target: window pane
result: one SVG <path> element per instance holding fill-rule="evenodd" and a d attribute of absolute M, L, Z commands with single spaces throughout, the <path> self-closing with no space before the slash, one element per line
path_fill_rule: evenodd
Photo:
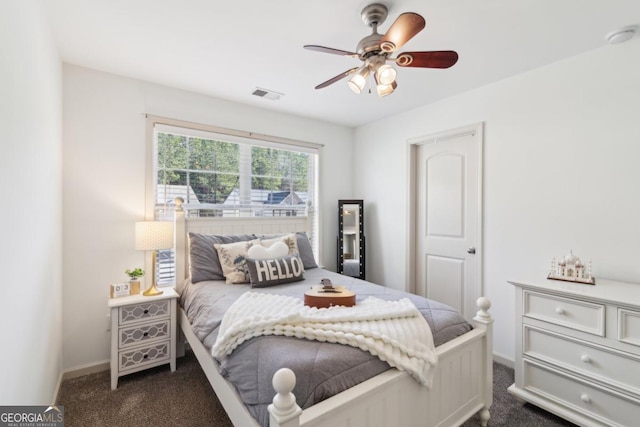
<path fill-rule="evenodd" d="M 231 175 L 206 172 L 191 172 L 189 175 L 189 183 L 198 198 L 198 203 L 208 203 L 221 204 L 225 202 L 235 187 L 237 188 L 239 181 L 239 175 Z"/>
<path fill-rule="evenodd" d="M 189 168 L 192 170 L 203 170 L 215 172 L 233 173 L 237 174 L 239 171 L 239 148 L 238 144 L 197 138 L 189 138 Z"/>
<path fill-rule="evenodd" d="M 187 163 L 187 138 L 183 136 L 163 133 L 157 133 L 158 168 L 178 169 L 186 169 Z"/>
<path fill-rule="evenodd" d="M 293 181 L 293 190 L 298 191 L 307 192 L 309 183 L 308 179 L 309 154 L 305 153 L 292 153 L 292 172 L 291 176 Z"/>
<path fill-rule="evenodd" d="M 172 206 L 176 197 L 182 197 L 188 205 L 187 215 L 192 216 L 306 216 L 309 198 L 315 194 L 314 179 L 317 153 L 309 152 L 307 146 L 296 152 L 295 145 L 290 149 L 273 148 L 273 143 L 266 141 L 247 142 L 247 140 L 224 139 L 226 135 L 210 134 L 181 128 L 175 134 L 156 128 L 155 165 L 156 193 L 155 197 L 156 219 L 173 219 Z M 175 269 L 172 249 L 158 252 L 157 264 L 159 269 L 158 282 L 165 284 L 174 281 Z M 314 242 L 315 224 L 315 219 L 310 238 Z M 193 208 L 202 204 L 200 209 Z"/>

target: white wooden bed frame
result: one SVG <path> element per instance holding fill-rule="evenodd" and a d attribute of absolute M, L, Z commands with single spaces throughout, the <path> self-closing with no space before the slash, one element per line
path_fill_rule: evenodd
<path fill-rule="evenodd" d="M 487 298 L 479 298 L 478 303 L 479 311 L 473 320 L 475 328 L 469 332 L 437 347 L 438 362 L 431 390 L 421 386 L 405 372 L 391 369 L 304 410 L 298 407 L 292 392 L 296 379 L 292 371 L 282 368 L 274 376 L 274 403 L 269 406 L 270 427 L 350 426 L 384 427 L 389 425 L 430 427 L 458 426 L 478 412 L 482 426 L 486 426 L 490 417 L 489 408 L 492 403 L 493 384 L 492 345 L 492 319 L 488 312 L 491 304 Z M 176 276 L 180 281 L 188 277 L 188 231 L 206 234 L 270 234 L 309 230 L 307 219 L 303 217 L 187 218 L 179 204 L 176 213 Z M 259 426 L 240 399 L 233 385 L 220 375 L 212 356 L 195 335 L 183 309 L 179 308 L 178 320 L 183 334 L 193 351 L 221 403 L 235 426 Z M 178 355 L 184 354 L 184 340 L 179 339 Z"/>

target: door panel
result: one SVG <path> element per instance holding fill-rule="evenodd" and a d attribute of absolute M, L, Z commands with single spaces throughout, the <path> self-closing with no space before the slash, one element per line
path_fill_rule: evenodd
<path fill-rule="evenodd" d="M 423 142 L 418 141 L 415 152 L 415 182 L 414 186 L 415 208 L 414 228 L 415 232 L 415 259 L 414 276 L 416 293 L 452 306 L 464 314 L 470 320 L 476 313 L 475 303 L 481 292 L 479 263 L 481 211 L 479 207 L 481 198 L 480 183 L 482 134 L 479 130 L 462 132 L 458 130 L 427 138 Z"/>
<path fill-rule="evenodd" d="M 429 285 L 426 291 L 426 297 L 449 305 L 462 313 L 463 305 L 464 275 L 465 261 L 466 260 L 432 255 L 427 255 L 425 276 Z"/>
<path fill-rule="evenodd" d="M 427 222 L 426 231 L 429 236 L 436 237 L 462 237 L 464 230 L 464 157 L 456 153 L 443 153 L 427 158 L 425 166 L 427 173 L 425 186 L 427 214 L 425 218 Z"/>

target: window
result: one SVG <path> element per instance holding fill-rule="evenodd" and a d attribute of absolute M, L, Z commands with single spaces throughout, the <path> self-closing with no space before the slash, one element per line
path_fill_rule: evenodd
<path fill-rule="evenodd" d="M 316 173 L 320 145 L 284 140 L 271 137 L 258 137 L 252 134 L 216 129 L 207 131 L 206 126 L 186 127 L 153 121 L 153 218 L 158 219 L 172 220 L 175 197 L 183 197 L 188 215 L 225 217 L 234 216 L 312 216 L 316 205 Z M 175 275 L 173 250 L 158 252 L 158 284 L 173 284 Z M 309 237 L 316 252 L 315 237 L 316 233 L 312 232 Z"/>

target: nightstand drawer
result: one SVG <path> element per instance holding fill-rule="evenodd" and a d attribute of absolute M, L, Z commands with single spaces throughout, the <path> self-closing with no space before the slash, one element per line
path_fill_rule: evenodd
<path fill-rule="evenodd" d="M 119 367 L 120 371 L 137 368 L 149 364 L 164 361 L 164 360 L 169 361 L 171 356 L 170 349 L 170 341 L 165 341 L 152 345 L 119 352 Z"/>
<path fill-rule="evenodd" d="M 164 300 L 144 302 L 136 304 L 127 305 L 119 307 L 119 325 L 125 325 L 134 322 L 150 319 L 170 316 L 170 300 Z"/>
<path fill-rule="evenodd" d="M 165 339 L 170 337 L 170 319 L 163 320 L 141 325 L 135 325 L 128 327 L 120 328 L 118 333 L 119 339 L 119 347 L 120 349 L 137 345 L 150 340 Z"/>
<path fill-rule="evenodd" d="M 601 304 L 597 304 L 583 301 L 529 291 L 524 291 L 524 316 L 537 319 L 551 323 L 596 335 L 605 336 L 605 331 L 604 327 L 605 321 L 605 306 Z"/>
<path fill-rule="evenodd" d="M 579 380 L 551 370 L 545 367 L 524 361 L 524 388 L 529 391 L 547 399 L 552 402 L 561 404 L 578 412 L 589 416 L 605 425 L 626 426 L 637 425 L 640 401 L 585 381 Z"/>
<path fill-rule="evenodd" d="M 592 378 L 603 383 L 640 396 L 640 370 L 638 366 L 640 358 L 636 356 L 586 342 L 563 335 L 531 327 L 525 325 L 523 336 L 523 352 L 526 356 L 538 359 Z"/>

